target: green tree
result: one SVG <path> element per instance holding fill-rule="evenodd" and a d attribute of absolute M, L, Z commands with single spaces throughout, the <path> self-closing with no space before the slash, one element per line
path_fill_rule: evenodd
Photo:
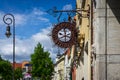
<path fill-rule="evenodd" d="M 0 73 L 1 77 L 5 80 L 12 80 L 12 67 L 10 62 L 8 61 L 6 61 L 1 58 L 0 63 Z"/>
<path fill-rule="evenodd" d="M 15 71 L 15 80 L 19 80 L 17 79 L 21 80 L 19 79 L 22 78 L 22 69 L 20 68 L 16 68 Z"/>
<path fill-rule="evenodd" d="M 0 61 L 2 61 L 3 60 L 0 54 Z"/>
<path fill-rule="evenodd" d="M 31 56 L 32 70 L 32 76 L 34 77 L 38 77 L 42 80 L 50 80 L 51 76 L 52 76 L 52 72 L 54 71 L 53 63 L 50 57 L 50 53 L 46 51 L 44 51 L 44 49 L 40 43 L 38 43 L 36 48 L 35 46 L 34 52 Z"/>

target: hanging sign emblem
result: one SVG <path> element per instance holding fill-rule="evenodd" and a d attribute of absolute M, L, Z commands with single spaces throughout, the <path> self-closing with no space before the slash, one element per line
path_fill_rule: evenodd
<path fill-rule="evenodd" d="M 52 31 L 52 38 L 54 43 L 58 46 L 62 48 L 66 48 L 70 47 L 74 44 L 75 44 L 77 36 L 76 26 L 75 23 L 66 22 L 62 22 L 54 26 L 53 30 Z"/>

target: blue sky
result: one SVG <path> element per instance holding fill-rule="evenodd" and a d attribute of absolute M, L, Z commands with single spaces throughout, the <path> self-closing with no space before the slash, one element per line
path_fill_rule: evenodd
<path fill-rule="evenodd" d="M 48 35 L 51 31 L 52 25 L 57 23 L 57 19 L 51 15 L 46 12 L 47 10 L 52 9 L 55 5 L 59 10 L 66 9 L 75 9 L 75 0 L 0 0 L 0 53 L 3 58 L 8 60 L 11 61 L 12 61 L 12 35 L 9 39 L 4 35 L 6 30 L 6 26 L 3 22 L 3 16 L 8 13 L 10 13 L 14 15 L 15 17 L 16 37 L 16 61 L 19 62 L 23 61 L 24 60 L 30 60 L 30 55 L 33 53 L 34 49 L 34 48 L 39 41 L 43 46 L 44 46 L 45 50 L 49 51 L 51 53 L 51 57 L 54 59 L 56 55 L 57 48 L 52 46 L 55 44 L 53 44 L 51 39 Z M 62 16 L 65 17 L 65 16 L 66 15 Z M 12 27 L 11 28 L 12 30 Z"/>

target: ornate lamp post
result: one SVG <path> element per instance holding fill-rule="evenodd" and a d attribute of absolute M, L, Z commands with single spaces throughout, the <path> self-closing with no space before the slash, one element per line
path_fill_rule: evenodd
<path fill-rule="evenodd" d="M 7 38 L 8 36 L 8 39 L 11 35 L 10 28 L 11 23 L 13 26 L 13 80 L 15 80 L 15 76 L 14 72 L 15 68 L 15 19 L 13 15 L 11 14 L 6 14 L 5 16 L 4 14 L 3 21 L 6 25 L 7 23 L 6 32 L 5 34 Z"/>

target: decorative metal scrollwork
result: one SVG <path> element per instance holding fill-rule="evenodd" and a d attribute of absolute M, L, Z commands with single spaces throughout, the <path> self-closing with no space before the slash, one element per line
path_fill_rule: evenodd
<path fill-rule="evenodd" d="M 7 14 L 5 15 L 4 15 L 3 19 L 4 23 L 8 25 L 12 24 L 14 20 L 14 16 L 11 14 Z"/>

